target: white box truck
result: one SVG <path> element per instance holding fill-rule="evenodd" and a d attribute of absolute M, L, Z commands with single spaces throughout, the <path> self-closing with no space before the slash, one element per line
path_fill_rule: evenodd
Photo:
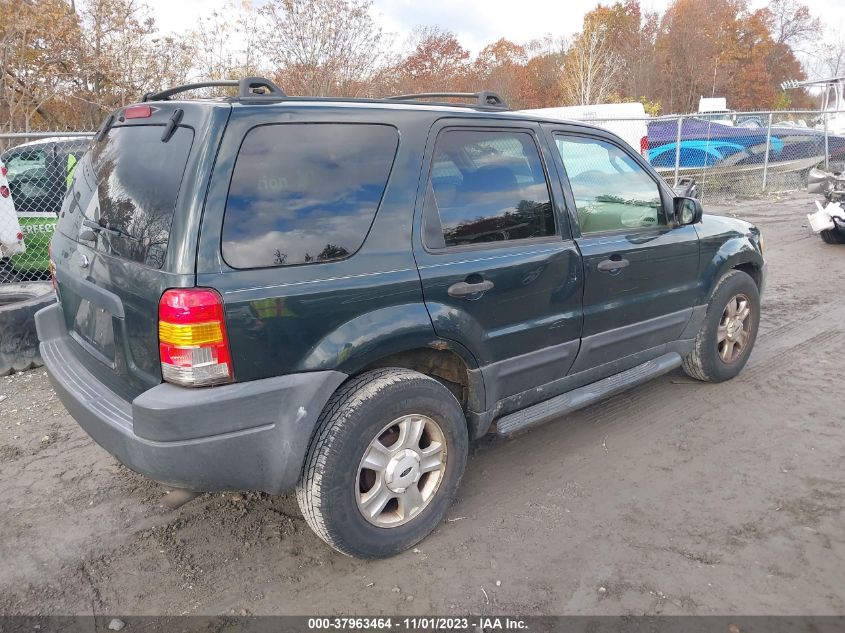
<path fill-rule="evenodd" d="M 641 102 L 624 103 L 600 104 L 581 106 L 552 107 L 522 110 L 522 112 L 542 115 L 553 119 L 582 121 L 592 123 L 613 132 L 623 139 L 648 161 L 648 116 Z"/>

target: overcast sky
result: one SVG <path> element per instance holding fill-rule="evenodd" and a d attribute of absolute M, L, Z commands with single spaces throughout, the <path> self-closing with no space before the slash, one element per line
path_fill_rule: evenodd
<path fill-rule="evenodd" d="M 526 42 L 550 33 L 556 36 L 572 34 L 581 28 L 583 15 L 598 3 L 594 1 L 582 0 L 374 0 L 373 14 L 386 29 L 397 34 L 397 41 L 401 44 L 416 25 L 436 25 L 455 32 L 463 45 L 476 54 L 483 46 L 502 37 L 518 42 Z M 195 22 L 198 17 L 224 5 L 226 0 L 144 0 L 152 9 L 157 23 L 162 31 L 182 31 Z M 804 0 L 814 15 L 833 26 L 845 27 L 845 0 Z M 644 10 L 664 11 L 670 0 L 640 0 Z M 766 5 L 766 0 L 751 0 L 752 8 Z M 612 0 L 606 0 L 604 4 L 612 4 Z"/>

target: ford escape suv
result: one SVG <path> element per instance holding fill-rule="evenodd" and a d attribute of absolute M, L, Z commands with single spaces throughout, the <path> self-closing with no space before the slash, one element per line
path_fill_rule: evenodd
<path fill-rule="evenodd" d="M 61 401 L 90 436 L 129 468 L 167 484 L 197 491 L 248 489 L 277 493 L 294 489 L 308 524 L 335 550 L 365 559 L 392 555 L 423 539 L 442 519 L 461 481 L 470 441 L 492 431 L 506 437 L 680 367 L 696 379 L 716 382 L 735 377 L 749 357 L 757 333 L 764 268 L 760 232 L 746 221 L 703 215 L 698 201 L 679 197 L 632 148 L 608 130 L 511 112 L 496 94 L 416 95 L 377 100 L 291 98 L 267 79 L 204 84 L 236 87 L 237 96 L 203 100 L 173 99 L 190 85 L 150 95 L 109 115 L 81 160 L 61 210 L 51 252 L 59 302 L 36 315 L 42 355 Z"/>

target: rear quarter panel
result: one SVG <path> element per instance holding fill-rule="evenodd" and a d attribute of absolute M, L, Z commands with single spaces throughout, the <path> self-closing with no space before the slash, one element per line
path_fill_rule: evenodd
<path fill-rule="evenodd" d="M 383 110 L 304 106 L 291 103 L 255 108 L 235 106 L 221 147 L 210 186 L 200 234 L 197 267 L 197 285 L 214 287 L 223 294 L 236 381 L 253 380 L 290 373 L 330 369 L 353 373 L 389 354 L 427 346 L 437 339 L 423 303 L 421 286 L 411 245 L 412 222 L 421 160 L 419 148 L 424 146 L 432 114 L 398 109 L 387 116 Z M 359 251 L 346 260 L 289 266 L 235 270 L 225 262 L 221 252 L 222 225 L 227 195 L 235 162 L 242 140 L 251 128 L 270 123 L 384 123 L 389 119 L 399 130 L 398 149 L 388 184 L 370 231 Z"/>

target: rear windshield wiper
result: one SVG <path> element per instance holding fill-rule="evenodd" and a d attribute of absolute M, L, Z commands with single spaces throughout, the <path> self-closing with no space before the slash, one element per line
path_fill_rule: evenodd
<path fill-rule="evenodd" d="M 83 225 L 96 231 L 104 230 L 119 236 L 140 242 L 140 238 L 136 237 L 120 227 L 113 225 L 102 217 L 96 222 L 86 218 L 82 221 Z"/>

